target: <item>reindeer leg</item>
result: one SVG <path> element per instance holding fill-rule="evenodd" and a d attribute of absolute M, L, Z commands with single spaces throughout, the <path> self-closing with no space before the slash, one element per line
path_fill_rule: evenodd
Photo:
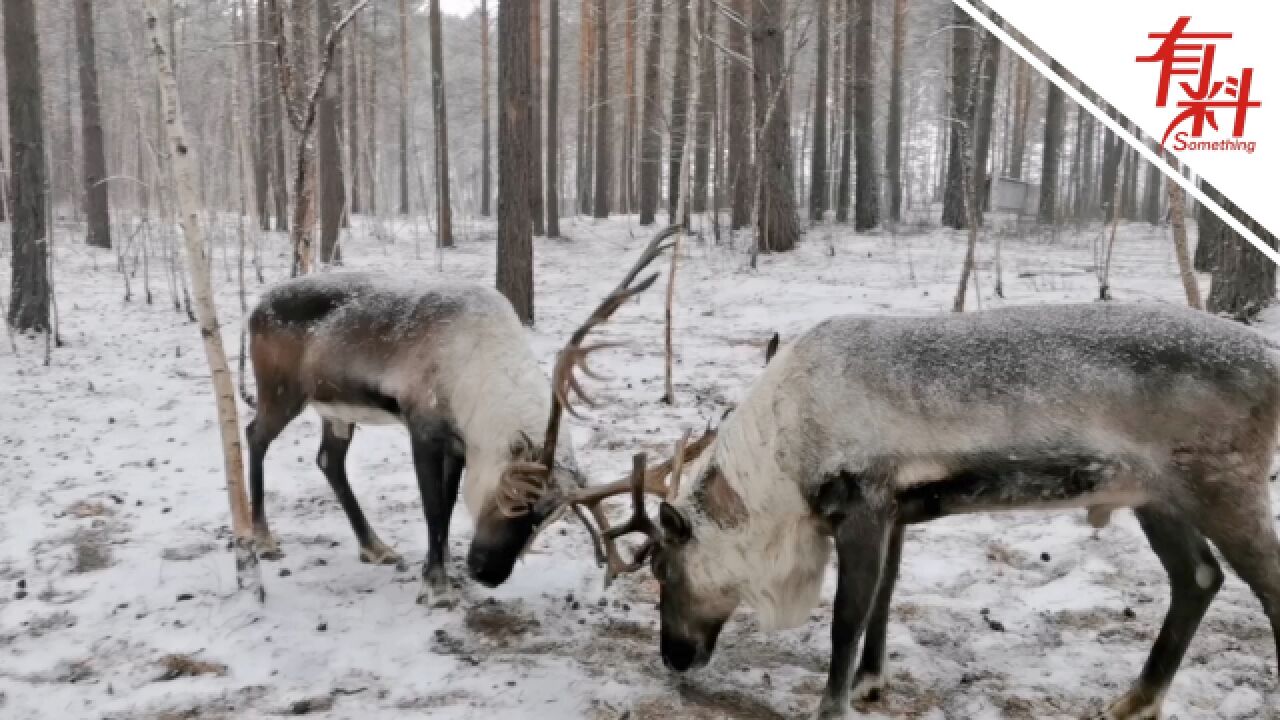
<path fill-rule="evenodd" d="M 838 585 L 835 600 L 835 615 L 832 628 L 833 649 L 827 685 L 816 716 L 820 720 L 833 720 L 848 717 L 852 669 L 859 641 L 870 617 L 879 587 L 894 521 L 888 514 L 878 511 L 859 499 L 849 509 L 834 532 L 838 559 Z"/>
<path fill-rule="evenodd" d="M 417 599 L 417 603 L 434 607 L 451 607 L 457 603 L 456 595 L 447 576 L 446 563 L 448 556 L 448 534 L 450 519 L 457 495 L 458 483 L 462 469 L 461 464 L 450 451 L 448 431 L 438 431 L 437 423 L 429 423 L 424 427 L 411 424 L 412 451 L 428 532 L 428 551 L 422 573 L 423 582 Z"/>
<path fill-rule="evenodd" d="M 359 503 L 350 487 L 345 465 L 355 426 L 349 423 L 337 423 L 326 418 L 323 422 L 322 442 L 315 461 L 330 484 L 347 517 L 360 546 L 359 557 L 362 562 L 384 565 L 401 565 L 403 561 L 395 552 L 380 539 L 367 522 Z"/>
<path fill-rule="evenodd" d="M 1134 509 L 1135 514 L 1153 549 L 1168 573 L 1171 587 L 1171 602 L 1163 625 L 1139 679 L 1128 693 L 1114 703 L 1099 717 L 1108 720 L 1158 720 L 1164 696 L 1176 672 L 1204 614 L 1223 581 L 1224 577 L 1219 565 L 1203 536 L 1194 526 L 1168 509 L 1145 506 Z"/>
<path fill-rule="evenodd" d="M 274 395 L 262 393 L 258 410 L 246 429 L 246 436 L 249 453 L 249 468 L 253 530 L 260 557 L 269 560 L 282 558 L 278 543 L 270 531 L 265 514 L 265 490 L 264 461 L 269 446 L 280 433 L 301 411 L 304 405 L 301 401 L 293 398 L 292 393 L 278 392 Z"/>
<path fill-rule="evenodd" d="M 904 524 L 896 523 L 890 534 L 888 547 L 873 610 L 869 620 L 859 665 L 853 681 L 853 697 L 855 702 L 880 702 L 884 689 L 884 669 L 887 647 L 887 627 L 890 617 L 891 601 L 899 572 L 904 536 Z"/>

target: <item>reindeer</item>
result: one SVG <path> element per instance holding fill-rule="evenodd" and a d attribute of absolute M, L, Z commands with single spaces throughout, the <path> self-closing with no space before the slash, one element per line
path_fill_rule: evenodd
<path fill-rule="evenodd" d="M 889 607 L 902 551 L 904 526 L 954 514 L 1019 509 L 1088 508 L 1091 523 L 1103 525 L 1113 509 L 1130 507 L 1169 576 L 1172 600 L 1162 628 L 1136 684 L 1097 717 L 1118 720 L 1159 719 L 1163 700 L 1195 631 L 1224 578 L 1209 541 L 1260 599 L 1280 649 L 1280 540 L 1273 525 L 1267 477 L 1280 419 L 1280 364 L 1260 337 L 1230 322 L 1192 311 L 1163 306 L 1104 304 L 1018 308 L 932 318 L 834 317 L 779 350 L 741 404 L 724 420 L 707 452 L 689 463 L 691 483 L 657 483 L 638 457 L 630 482 L 634 514 L 626 524 L 605 533 L 606 544 L 629 531 L 649 536 L 634 562 L 611 565 L 611 574 L 638 568 L 647 555 L 660 588 L 661 654 L 668 667 L 681 672 L 707 664 L 724 623 L 741 603 L 754 608 L 761 626 L 773 628 L 802 623 L 817 600 L 832 543 L 839 564 L 829 677 L 816 717 L 844 718 L 851 699 L 875 700 L 882 691 Z M 627 488 L 619 484 L 575 497 L 586 506 Z M 644 492 L 666 495 L 655 523 L 645 511 Z M 853 656 L 865 629 L 866 640 L 856 673 Z"/>
<path fill-rule="evenodd" d="M 429 536 L 418 603 L 444 607 L 457 602 L 446 572 L 450 519 L 465 468 L 462 496 L 476 527 L 466 561 L 471 577 L 488 587 L 503 583 L 538 531 L 560 513 L 564 489 L 584 484 L 569 443 L 556 443 L 568 391 L 582 391 L 572 369 L 583 368 L 586 354 L 610 344 L 581 347 L 586 334 L 630 298 L 649 288 L 657 274 L 633 286 L 634 277 L 665 249 L 673 228 L 656 235 L 618 289 L 611 293 L 560 355 L 552 391 L 525 338 L 525 331 L 507 300 L 494 289 L 468 284 L 422 284 L 363 273 L 335 273 L 303 277 L 281 283 L 266 293 L 250 316 L 250 352 L 259 396 L 256 417 L 247 425 L 254 532 L 265 558 L 281 555 L 265 516 L 263 461 L 271 442 L 309 405 L 323 420 L 322 439 L 316 462 L 334 490 L 356 536 L 362 562 L 401 565 L 403 561 L 370 527 L 348 482 L 345 463 L 356 425 L 402 424 L 408 431 Z"/>

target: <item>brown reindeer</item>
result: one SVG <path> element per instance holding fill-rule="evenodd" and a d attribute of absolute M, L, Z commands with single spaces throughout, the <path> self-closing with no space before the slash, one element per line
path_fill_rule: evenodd
<path fill-rule="evenodd" d="M 654 275 L 633 286 L 634 277 L 666 248 L 671 228 L 655 237 L 622 283 L 572 339 L 557 364 L 555 388 L 551 388 L 526 340 L 526 333 L 507 300 L 495 290 L 470 284 L 420 283 L 364 273 L 337 273 L 308 276 L 283 282 L 266 293 L 250 316 L 250 352 L 259 396 L 256 416 L 247 426 L 254 528 L 265 558 L 280 556 L 265 515 L 263 460 L 273 439 L 309 405 L 323 418 L 323 434 L 316 462 L 332 487 L 357 537 L 362 562 L 399 565 L 401 558 L 371 529 L 349 484 L 344 462 L 357 424 L 398 424 L 407 428 L 428 531 L 428 550 L 418 602 L 451 605 L 456 596 L 446 574 L 449 521 L 460 488 L 476 528 L 466 561 L 472 578 L 491 587 L 504 582 L 538 530 L 560 513 L 564 488 L 583 485 L 570 444 L 556 442 L 567 393 L 581 389 L 572 372 L 589 352 L 608 345 L 581 347 L 586 334 L 626 301 L 649 287 Z"/>
<path fill-rule="evenodd" d="M 1280 421 L 1280 364 L 1261 337 L 1235 324 L 1195 311 L 1164 306 L 1101 304 L 1028 307 L 932 318 L 833 317 L 779 351 L 740 405 L 724 420 L 710 449 L 690 466 L 691 481 L 673 490 L 647 478 L 641 459 L 632 476 L 634 517 L 605 540 L 630 530 L 647 533 L 653 574 L 660 584 L 661 656 L 678 672 L 707 664 L 723 625 L 740 603 L 753 606 L 763 627 L 777 627 L 804 621 L 818 596 L 831 545 L 838 556 L 832 660 L 818 718 L 843 718 L 849 713 L 850 696 L 871 700 L 882 692 L 889 608 L 902 550 L 903 526 L 954 514 L 1028 508 L 1089 508 L 1091 522 L 1103 523 L 1114 508 L 1130 507 L 1169 576 L 1173 599 L 1142 673 L 1130 691 L 1095 717 L 1116 720 L 1158 719 L 1163 700 L 1203 615 L 1224 579 L 1210 542 L 1260 599 L 1280 653 L 1280 549 L 1266 480 Z M 644 511 L 645 490 L 667 496 L 656 523 Z M 854 655 L 865 630 L 867 639 L 855 674 Z M 585 502 L 598 502 L 604 491 L 580 494 Z"/>

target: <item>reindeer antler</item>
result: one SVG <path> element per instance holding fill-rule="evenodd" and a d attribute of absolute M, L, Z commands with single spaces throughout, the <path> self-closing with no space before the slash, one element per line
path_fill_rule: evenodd
<path fill-rule="evenodd" d="M 672 244 L 666 242 L 681 229 L 673 225 L 661 231 L 652 239 L 619 284 L 599 304 L 585 322 L 576 329 L 558 354 L 552 376 L 551 408 L 541 451 L 536 458 L 510 464 L 501 482 L 497 499 L 500 511 L 509 517 L 527 514 L 546 493 L 547 484 L 554 462 L 561 420 L 565 411 L 577 416 L 569 402 L 571 392 L 589 405 L 594 405 L 584 392 L 574 372 L 575 367 L 591 378 L 600 379 L 585 363 L 588 354 L 605 348 L 617 346 L 617 343 L 599 343 L 583 346 L 583 341 L 594 328 L 608 321 L 614 312 L 628 300 L 647 290 L 658 277 L 657 271 L 636 283 L 636 277 Z M 597 521 L 603 520 L 603 515 L 597 514 Z"/>
<path fill-rule="evenodd" d="M 648 516 L 644 497 L 646 493 L 674 500 L 679 487 L 683 466 L 699 457 L 712 443 L 716 436 L 716 430 L 709 425 L 706 430 L 695 442 L 689 443 L 691 433 L 687 430 L 678 442 L 671 458 L 651 468 L 646 468 L 645 455 L 641 453 L 634 456 L 632 472 L 628 477 L 605 485 L 585 488 L 569 496 L 566 500 L 583 521 L 592 539 L 598 562 L 606 565 L 606 588 L 618 575 L 637 571 L 642 565 L 658 540 L 659 530 Z M 632 517 L 620 526 L 611 529 L 599 506 L 606 498 L 630 492 L 632 500 Z M 624 560 L 616 545 L 617 538 L 636 532 L 644 533 L 647 537 L 630 561 Z M 599 530 L 587 523 L 581 512 L 582 507 L 588 508 L 594 517 Z"/>

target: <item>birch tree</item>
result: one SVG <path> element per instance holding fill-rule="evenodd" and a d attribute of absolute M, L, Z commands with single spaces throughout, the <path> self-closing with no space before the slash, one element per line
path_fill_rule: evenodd
<path fill-rule="evenodd" d="M 160 91 L 164 124 L 192 284 L 195 292 L 196 311 L 215 396 L 234 539 L 237 587 L 250 592 L 261 601 L 265 596 L 252 528 L 249 503 L 244 484 L 244 472 L 235 389 L 220 332 L 201 218 L 205 215 L 196 191 L 196 171 L 198 164 L 195 147 L 188 137 L 169 49 L 161 31 L 159 7 L 161 0 L 147 0 L 145 10 L 150 46 Z"/>

